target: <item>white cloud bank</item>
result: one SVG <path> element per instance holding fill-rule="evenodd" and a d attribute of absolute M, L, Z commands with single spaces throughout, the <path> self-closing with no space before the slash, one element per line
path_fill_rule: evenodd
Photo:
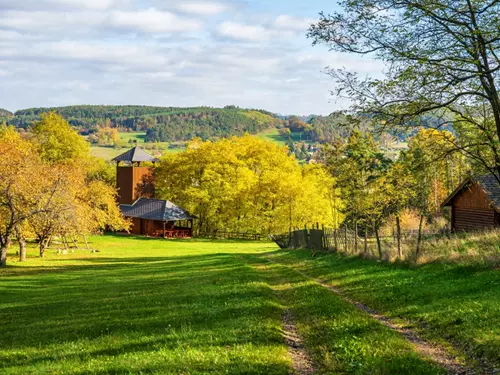
<path fill-rule="evenodd" d="M 233 1 L 93 0 L 0 0 L 0 94 L 0 107 L 14 110 L 28 107 L 79 104 L 135 104 L 177 106 L 223 106 L 228 104 L 265 109 L 283 113 L 329 113 L 339 106 L 329 101 L 330 80 L 323 72 L 326 65 L 358 67 L 366 75 L 381 69 L 370 61 L 361 61 L 331 53 L 323 49 L 310 47 L 304 36 L 313 19 L 295 14 L 281 13 L 269 14 L 253 13 L 251 2 L 247 7 Z"/>

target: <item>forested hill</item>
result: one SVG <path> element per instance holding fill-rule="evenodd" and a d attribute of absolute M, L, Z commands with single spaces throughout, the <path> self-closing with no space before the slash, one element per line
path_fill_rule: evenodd
<path fill-rule="evenodd" d="M 0 124 L 3 121 L 8 121 L 6 120 L 14 116 L 14 114 L 6 109 L 0 108 Z"/>
<path fill-rule="evenodd" d="M 229 106 L 222 108 L 200 107 L 184 108 L 144 106 L 97 106 L 84 105 L 76 106 L 45 108 L 33 108 L 16 111 L 13 117 L 7 119 L 8 124 L 23 128 L 28 128 L 32 122 L 38 120 L 42 113 L 54 111 L 62 115 L 76 128 L 83 134 L 95 133 L 99 127 L 107 126 L 116 127 L 123 130 L 146 131 L 146 141 L 150 142 L 159 141 L 184 141 L 197 137 L 208 139 L 233 135 L 242 135 L 246 133 L 256 133 L 260 131 L 280 124 L 282 120 L 272 113 L 263 110 L 243 109 L 233 106 Z"/>

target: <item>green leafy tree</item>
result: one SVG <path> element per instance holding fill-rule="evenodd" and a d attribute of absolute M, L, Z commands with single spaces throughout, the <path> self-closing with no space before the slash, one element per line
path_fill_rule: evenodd
<path fill-rule="evenodd" d="M 375 182 L 383 175 L 390 165 L 391 161 L 386 158 L 371 135 L 362 133 L 355 130 L 345 143 L 340 141 L 324 146 L 323 153 L 327 167 L 336 178 L 338 185 L 341 189 L 343 198 L 345 202 L 344 211 L 347 222 L 353 225 L 357 236 L 358 224 L 362 223 L 366 227 L 371 226 L 377 233 L 382 223 L 382 212 L 376 198 L 376 187 Z"/>
<path fill-rule="evenodd" d="M 359 55 L 367 55 L 385 64 L 384 78 L 369 77 L 363 80 L 355 72 L 343 69 L 329 71 L 337 83 L 336 95 L 348 97 L 353 103 L 352 110 L 356 113 L 367 113 L 391 126 L 406 128 L 422 124 L 424 114 L 435 118 L 430 125 L 436 128 L 451 124 L 455 127 L 463 124 L 475 133 L 475 137 L 460 140 L 454 149 L 480 162 L 483 168 L 494 174 L 500 183 L 500 98 L 498 92 L 498 85 L 500 70 L 500 31 L 499 24 L 500 3 L 495 0 L 438 0 L 434 1 L 390 0 L 345 0 L 340 3 L 341 10 L 330 15 L 322 14 L 319 21 L 311 27 L 308 34 L 316 44 L 321 43 L 327 44 L 333 51 Z M 486 148 L 489 155 L 484 154 Z"/>

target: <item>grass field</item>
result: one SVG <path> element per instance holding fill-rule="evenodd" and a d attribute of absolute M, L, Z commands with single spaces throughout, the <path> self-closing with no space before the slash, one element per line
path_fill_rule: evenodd
<path fill-rule="evenodd" d="M 0 318 L 2 330 L 0 336 L 0 374 L 290 374 L 292 365 L 283 336 L 281 316 L 285 308 L 294 312 L 296 325 L 315 364 L 318 374 L 438 374 L 443 372 L 418 353 L 400 336 L 313 281 L 300 275 L 284 265 L 267 263 L 267 256 L 288 263 L 301 260 L 288 253 L 282 253 L 271 243 L 235 242 L 211 242 L 199 240 L 169 241 L 154 239 L 114 236 L 92 237 L 91 246 L 100 250 L 97 254 L 82 249 L 66 255 L 56 255 L 52 249 L 44 260 L 36 258 L 35 248 L 30 250 L 28 262 L 21 264 L 15 260 L 14 247 L 9 254 L 9 267 L 0 271 Z"/>

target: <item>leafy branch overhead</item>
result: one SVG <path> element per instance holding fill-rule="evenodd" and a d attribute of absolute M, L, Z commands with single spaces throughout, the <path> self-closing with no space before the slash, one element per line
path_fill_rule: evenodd
<path fill-rule="evenodd" d="M 496 1 L 449 0 L 427 1 L 363 0 L 359 1 L 347 0 L 340 3 L 342 11 L 331 14 L 321 14 L 320 20 L 309 29 L 308 36 L 313 39 L 313 44 L 326 44 L 333 50 L 372 58 L 384 64 L 385 69 L 382 77 L 361 78 L 357 73 L 344 69 L 327 71 L 336 81 L 336 95 L 348 97 L 352 102 L 352 110 L 357 113 L 368 113 L 388 126 L 408 128 L 419 124 L 423 114 L 430 114 L 440 120 L 435 123 L 436 128 L 453 125 L 458 128 L 473 128 L 480 138 L 462 139 L 454 148 L 476 160 L 483 170 L 494 173 L 500 184 L 500 100 L 497 88 L 500 68 L 500 31 L 499 24 L 500 4 Z"/>

